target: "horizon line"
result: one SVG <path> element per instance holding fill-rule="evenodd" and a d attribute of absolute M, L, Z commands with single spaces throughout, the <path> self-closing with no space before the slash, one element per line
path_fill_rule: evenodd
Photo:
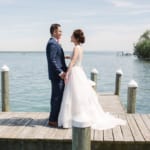
<path fill-rule="evenodd" d="M 25 50 L 27 51 L 23 50 L 25 51 L 21 50 L 0 50 L 0 53 L 3 53 L 8 52 L 6 53 L 10 52 L 14 53 L 12 52 L 44 52 L 47 50 L 35 50 L 37 51 L 33 50 Z M 84 50 L 84 52 L 131 52 L 131 50 Z M 71 52 L 71 50 L 64 50 L 64 52 Z M 133 50 L 132 51 L 133 53 Z"/>

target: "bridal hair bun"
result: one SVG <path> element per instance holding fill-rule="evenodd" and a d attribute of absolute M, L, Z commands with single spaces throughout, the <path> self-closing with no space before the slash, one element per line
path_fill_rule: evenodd
<path fill-rule="evenodd" d="M 73 34 L 75 38 L 78 42 L 79 43 L 84 43 L 85 41 L 85 37 L 83 31 L 81 29 L 77 29 L 75 30 L 74 30 Z"/>

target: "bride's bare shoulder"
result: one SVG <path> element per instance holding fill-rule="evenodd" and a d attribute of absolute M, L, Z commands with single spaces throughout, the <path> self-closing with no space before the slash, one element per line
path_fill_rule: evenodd
<path fill-rule="evenodd" d="M 74 50 L 78 50 L 77 51 L 81 49 L 81 46 L 80 45 L 76 45 L 75 47 L 74 45 Z"/>

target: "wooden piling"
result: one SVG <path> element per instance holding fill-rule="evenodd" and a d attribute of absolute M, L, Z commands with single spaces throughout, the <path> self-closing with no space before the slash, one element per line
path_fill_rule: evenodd
<path fill-rule="evenodd" d="M 1 91 L 2 101 L 2 111 L 5 112 L 9 111 L 9 69 L 5 64 L 2 68 L 1 75 L 1 89 L 2 93 Z"/>
<path fill-rule="evenodd" d="M 72 138 L 72 150 L 91 150 L 91 128 L 88 122 L 87 123 L 83 123 L 81 126 L 81 123 L 73 121 L 73 125 Z M 79 128 L 77 124 L 80 124 L 80 126 Z"/>
<path fill-rule="evenodd" d="M 123 74 L 122 70 L 118 70 L 116 73 L 116 77 L 115 86 L 115 93 L 113 94 L 118 95 L 120 94 L 120 89 L 121 81 L 121 77 Z"/>
<path fill-rule="evenodd" d="M 95 85 L 93 87 L 96 91 L 97 89 L 97 83 L 98 75 L 98 71 L 94 68 L 91 72 L 91 80 L 95 82 Z"/>
<path fill-rule="evenodd" d="M 129 82 L 128 87 L 128 94 L 127 98 L 128 96 L 127 101 L 127 113 L 135 113 L 136 109 L 136 93 L 138 85 L 137 84 L 134 80 L 133 80 Z"/>

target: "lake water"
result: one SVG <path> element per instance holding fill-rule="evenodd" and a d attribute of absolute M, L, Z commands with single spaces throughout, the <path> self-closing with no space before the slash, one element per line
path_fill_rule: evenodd
<path fill-rule="evenodd" d="M 50 88 L 51 88 L 50 82 L 48 79 L 47 67 L 47 63 L 46 59 L 45 52 L 18 52 L 8 53 L 0 53 L 0 64 L 1 68 L 5 63 L 10 69 L 9 75 L 10 77 L 10 103 L 11 111 L 18 111 L 37 112 L 44 111 L 48 112 L 49 110 L 50 96 L 51 92 Z M 98 91 L 107 93 L 110 92 L 114 92 L 115 86 L 115 77 L 117 69 L 122 69 L 123 75 L 121 81 L 121 92 L 120 94 L 122 102 L 126 107 L 127 101 L 127 92 L 128 84 L 133 78 L 138 84 L 137 95 L 137 99 L 136 112 L 141 113 L 150 113 L 150 62 L 143 61 L 139 61 L 136 57 L 132 56 L 117 56 L 115 52 L 85 52 L 84 55 L 83 66 L 86 73 L 90 79 L 90 73 L 93 68 L 97 69 L 99 73 L 98 78 Z M 71 52 L 66 52 L 67 54 Z"/>

